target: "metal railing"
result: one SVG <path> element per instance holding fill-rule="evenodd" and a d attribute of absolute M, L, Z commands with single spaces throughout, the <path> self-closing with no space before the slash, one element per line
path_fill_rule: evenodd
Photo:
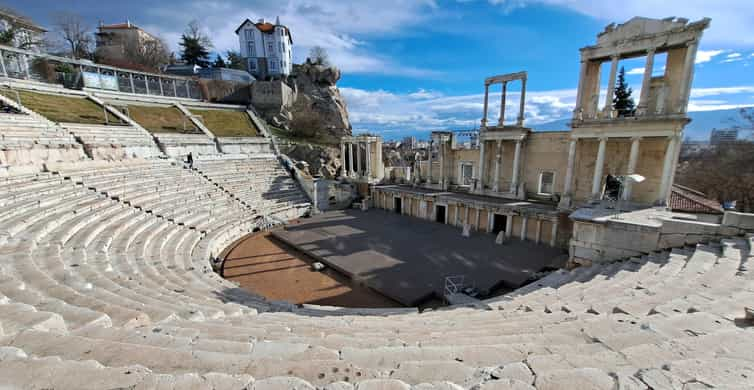
<path fill-rule="evenodd" d="M 71 89 L 78 89 L 85 88 L 136 94 L 195 99 L 203 99 L 203 94 L 197 80 L 185 77 L 137 71 L 128 69 L 99 64 L 86 60 L 79 60 L 0 45 L 0 76 L 8 78 L 27 80 L 59 85 Z"/>

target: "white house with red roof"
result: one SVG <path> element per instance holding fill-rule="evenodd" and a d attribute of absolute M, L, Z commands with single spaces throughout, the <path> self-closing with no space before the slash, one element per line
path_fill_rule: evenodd
<path fill-rule="evenodd" d="M 292 38 L 289 28 L 280 24 L 279 17 L 274 24 L 267 22 L 261 18 L 255 23 L 247 18 L 235 31 L 239 38 L 240 54 L 246 61 L 248 71 L 258 79 L 277 78 L 289 75 L 292 70 Z"/>

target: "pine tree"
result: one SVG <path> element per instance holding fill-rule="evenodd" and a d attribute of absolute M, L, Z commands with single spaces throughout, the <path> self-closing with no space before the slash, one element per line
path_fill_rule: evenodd
<path fill-rule="evenodd" d="M 633 116 L 635 112 L 635 104 L 633 98 L 631 97 L 632 93 L 632 89 L 628 85 L 625 79 L 625 71 L 624 67 L 621 67 L 617 78 L 613 100 L 613 107 L 617 112 L 619 117 Z"/>
<path fill-rule="evenodd" d="M 209 56 L 209 51 L 212 47 L 212 44 L 208 37 L 202 33 L 198 21 L 195 20 L 190 22 L 186 31 L 181 37 L 181 42 L 178 44 L 182 47 L 181 56 L 182 60 L 191 65 L 197 65 L 202 67 L 206 67 L 210 65 Z"/>
<path fill-rule="evenodd" d="M 245 64 L 243 59 L 238 52 L 230 50 L 226 52 L 226 56 L 228 60 L 228 67 L 232 69 L 246 70 Z"/>
<path fill-rule="evenodd" d="M 213 64 L 211 65 L 215 68 L 226 68 L 227 66 L 226 62 L 224 60 L 218 53 Z"/>

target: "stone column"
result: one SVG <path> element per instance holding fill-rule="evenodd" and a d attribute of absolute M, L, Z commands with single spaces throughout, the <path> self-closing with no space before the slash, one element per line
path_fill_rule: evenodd
<path fill-rule="evenodd" d="M 658 196 L 656 202 L 657 205 L 666 205 L 671 183 L 670 183 L 673 171 L 675 168 L 675 149 L 679 138 L 677 135 L 669 137 L 668 144 L 666 149 L 661 179 Z"/>
<path fill-rule="evenodd" d="M 173 94 L 174 97 L 178 97 L 177 90 L 177 84 L 175 79 L 171 79 L 172 82 Z"/>
<path fill-rule="evenodd" d="M 605 104 L 603 110 L 605 116 L 610 117 L 609 115 L 613 108 L 612 103 L 613 98 L 616 79 L 617 68 L 619 59 L 619 55 L 614 55 L 610 58 L 612 59 L 609 78 L 607 92 L 605 100 Z"/>
<path fill-rule="evenodd" d="M 456 226 L 458 225 L 459 211 L 460 204 L 456 204 L 454 210 L 454 220 L 452 224 L 450 225 Z"/>
<path fill-rule="evenodd" d="M 362 177 L 363 175 L 362 167 L 361 154 L 361 142 L 357 142 L 355 143 L 356 149 L 356 165 L 357 169 L 356 176 L 358 177 Z"/>
<path fill-rule="evenodd" d="M 365 145 L 366 157 L 366 174 L 367 180 L 371 180 L 372 172 L 371 165 L 372 167 L 371 148 L 371 143 L 370 141 L 366 141 Z"/>
<path fill-rule="evenodd" d="M 479 161 L 477 189 L 479 193 L 483 193 L 484 189 L 484 176 L 485 154 L 485 142 L 483 138 L 482 138 L 480 133 L 479 144 L 480 146 Z"/>
<path fill-rule="evenodd" d="M 341 175 L 342 177 L 346 177 L 346 165 L 345 144 L 342 140 L 340 143 L 341 157 L 341 164 L 342 168 L 341 171 Z"/>
<path fill-rule="evenodd" d="M 382 139 L 379 137 L 375 143 L 376 153 L 376 170 L 377 168 L 376 177 L 378 180 L 382 180 L 384 177 L 384 165 L 382 155 Z"/>
<path fill-rule="evenodd" d="M 640 137 L 633 137 L 631 140 L 631 146 L 628 165 L 627 174 L 630 175 L 635 173 L 636 167 L 638 161 L 639 151 Z M 631 196 L 633 182 L 629 179 L 627 179 L 624 184 L 624 187 L 622 196 L 622 200 L 630 200 Z"/>
<path fill-rule="evenodd" d="M 553 221 L 552 220 L 551 234 L 550 245 L 551 247 L 555 247 L 557 242 L 557 231 L 558 229 L 557 220 Z"/>
<path fill-rule="evenodd" d="M 526 85 L 527 81 L 526 78 L 522 79 L 522 84 L 520 100 L 519 114 L 517 120 L 517 126 L 520 126 L 519 127 L 523 126 L 525 110 L 526 87 Z"/>
<path fill-rule="evenodd" d="M 355 176 L 355 170 L 354 172 L 355 162 L 354 142 L 349 142 L 349 147 L 350 151 L 349 156 L 349 175 L 347 176 L 351 177 Z"/>
<path fill-rule="evenodd" d="M 649 95 L 653 66 L 655 50 L 654 48 L 648 50 L 645 65 L 640 96 L 640 100 L 637 109 L 637 115 L 646 115 L 647 112 Z"/>
<path fill-rule="evenodd" d="M 575 162 L 575 156 L 577 141 L 577 139 L 571 139 L 569 146 L 566 173 L 564 181 L 564 188 L 563 190 L 564 198 L 566 197 L 570 198 L 572 195 L 572 188 L 573 174 Z"/>
<path fill-rule="evenodd" d="M 477 208 L 476 209 L 475 220 L 476 230 L 480 231 L 482 230 L 480 226 L 480 221 L 481 209 Z"/>
<path fill-rule="evenodd" d="M 519 177 L 520 158 L 521 152 L 521 140 L 516 140 L 514 156 L 512 178 L 510 192 L 515 194 L 517 192 Z"/>
<path fill-rule="evenodd" d="M 467 206 L 465 207 L 464 218 L 464 224 L 469 224 L 469 207 Z"/>
<path fill-rule="evenodd" d="M 23 67 L 25 72 L 25 78 L 27 79 L 31 79 L 30 66 L 29 67 L 28 55 L 24 54 L 23 54 L 19 57 L 23 59 L 22 64 Z"/>
<path fill-rule="evenodd" d="M 524 215 L 522 219 L 521 234 L 520 238 L 522 242 L 526 240 L 526 236 L 528 225 L 528 216 Z"/>
<path fill-rule="evenodd" d="M 595 167 L 592 186 L 591 196 L 593 200 L 598 200 L 601 196 L 601 181 L 603 173 L 607 138 L 602 136 L 599 141 L 598 153 L 596 158 Z"/>
<path fill-rule="evenodd" d="M 513 215 L 507 215 L 506 220 L 506 228 L 505 234 L 506 238 L 510 238 L 512 235 L 512 225 Z"/>
<path fill-rule="evenodd" d="M 579 113 L 583 108 L 583 104 L 582 100 L 584 95 L 583 91 L 584 85 L 587 69 L 587 61 L 582 59 L 580 63 L 580 70 L 578 83 L 577 90 L 576 105 L 573 112 L 575 118 L 579 117 Z"/>
<path fill-rule="evenodd" d="M 535 241 L 538 245 L 541 241 L 541 236 L 542 224 L 542 220 L 537 218 L 536 225 Z"/>
<path fill-rule="evenodd" d="M 502 142 L 501 140 L 497 140 L 496 143 L 495 167 L 494 171 L 493 190 L 495 192 L 499 192 L 500 171 Z"/>
<path fill-rule="evenodd" d="M 434 143 L 434 141 L 430 139 L 429 145 L 428 148 L 428 165 L 427 182 L 428 184 L 432 184 L 433 177 L 432 170 L 432 160 L 433 162 L 432 154 L 432 150 Z"/>
<path fill-rule="evenodd" d="M 8 75 L 5 63 L 4 53 L 1 49 L 0 51 L 0 69 L 2 70 L 2 74 L 4 77 L 8 77 Z"/>
<path fill-rule="evenodd" d="M 131 94 L 132 93 L 136 94 L 134 81 L 133 77 L 133 73 L 129 73 L 129 78 L 131 90 Z M 176 96 L 177 98 L 177 95 Z"/>
<path fill-rule="evenodd" d="M 694 66 L 698 44 L 698 41 L 694 40 L 687 43 L 687 49 L 683 67 L 682 82 L 679 97 L 679 101 L 677 104 L 677 111 L 682 113 L 686 112 L 688 100 L 689 99 L 691 86 L 694 74 Z"/>
<path fill-rule="evenodd" d="M 442 190 L 444 190 L 446 181 L 445 174 L 445 159 L 444 161 L 445 153 L 445 143 L 441 138 L 439 145 L 439 161 L 440 165 L 439 182 Z"/>
<path fill-rule="evenodd" d="M 489 84 L 485 83 L 484 105 L 483 107 L 484 107 L 483 117 L 481 121 L 481 127 L 486 127 L 487 125 L 487 118 L 488 104 Z"/>
<path fill-rule="evenodd" d="M 504 125 L 505 111 L 506 102 L 507 88 L 507 82 L 503 82 L 502 84 L 501 105 L 500 110 L 500 114 L 498 124 L 499 127 L 503 127 Z"/>

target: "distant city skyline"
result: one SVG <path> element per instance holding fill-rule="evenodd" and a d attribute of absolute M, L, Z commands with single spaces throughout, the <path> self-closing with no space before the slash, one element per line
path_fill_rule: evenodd
<path fill-rule="evenodd" d="M 609 23 L 623 23 L 635 16 L 659 17 L 677 16 L 696 20 L 706 16 L 712 18 L 711 26 L 702 39 L 689 108 L 690 112 L 721 110 L 754 105 L 754 23 L 754 9 L 749 1 L 667 1 L 658 3 L 645 0 L 592 2 L 584 0 L 568 1 L 557 0 L 421 1 L 406 2 L 394 0 L 348 2 L 336 1 L 229 1 L 220 3 L 163 1 L 158 3 L 141 0 L 117 3 L 88 0 L 32 0 L 20 3 L 4 3 L 52 30 L 53 13 L 63 10 L 81 14 L 93 29 L 99 22 L 112 23 L 128 20 L 161 37 L 176 51 L 178 39 L 189 21 L 197 17 L 214 43 L 216 53 L 239 49 L 234 30 L 245 19 L 279 19 L 292 30 L 294 62 L 303 62 L 312 46 L 327 47 L 331 59 L 344 73 L 339 85 L 346 100 L 355 132 L 371 131 L 392 140 L 412 135 L 422 138 L 432 130 L 476 128 L 482 116 L 483 79 L 490 75 L 525 70 L 529 72 L 527 96 L 526 124 L 535 125 L 568 117 L 574 105 L 579 63 L 579 48 L 594 43 L 596 35 Z M 628 81 L 638 99 L 643 63 L 639 60 L 621 61 L 626 70 Z M 509 91 L 509 99 L 518 99 L 517 90 Z M 661 57 L 655 64 L 655 70 L 660 70 L 664 61 Z M 495 103 L 500 94 L 493 90 L 490 101 Z M 491 104 L 489 112 L 495 112 L 497 105 Z"/>

